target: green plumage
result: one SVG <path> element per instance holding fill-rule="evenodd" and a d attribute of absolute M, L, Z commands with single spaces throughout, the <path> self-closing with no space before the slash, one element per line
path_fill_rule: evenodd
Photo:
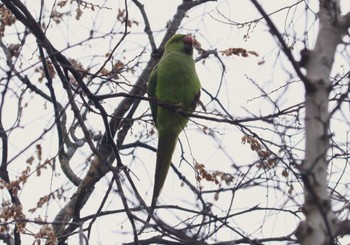
<path fill-rule="evenodd" d="M 193 41 L 192 37 L 188 35 L 176 34 L 165 44 L 165 51 L 160 61 L 151 73 L 148 83 L 148 96 L 162 102 L 173 105 L 180 108 L 184 112 L 189 113 L 194 111 L 199 100 L 201 86 L 195 68 L 195 64 L 193 60 Z M 170 166 L 173 153 L 177 142 L 178 136 L 188 122 L 188 118 L 176 112 L 161 106 L 155 101 L 150 101 L 150 106 L 154 122 L 158 130 L 158 145 L 153 195 L 152 198 L 150 215 L 152 214 L 163 186 Z"/>

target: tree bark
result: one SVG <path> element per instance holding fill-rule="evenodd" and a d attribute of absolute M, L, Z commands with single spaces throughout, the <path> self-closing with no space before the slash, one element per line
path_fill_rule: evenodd
<path fill-rule="evenodd" d="M 305 158 L 299 169 L 301 174 L 304 186 L 304 203 L 303 212 L 305 216 L 305 221 L 302 221 L 297 228 L 296 235 L 301 244 L 334 244 L 334 238 L 336 234 L 337 221 L 331 207 L 330 197 L 328 191 L 327 171 L 328 165 L 327 153 L 330 139 L 329 131 L 330 115 L 328 111 L 329 99 L 329 94 L 331 90 L 331 84 L 330 75 L 337 46 L 342 40 L 343 29 L 340 20 L 339 0 L 320 0 L 319 5 L 319 30 L 314 49 L 306 52 L 302 58 L 305 62 L 307 83 L 305 97 Z"/>

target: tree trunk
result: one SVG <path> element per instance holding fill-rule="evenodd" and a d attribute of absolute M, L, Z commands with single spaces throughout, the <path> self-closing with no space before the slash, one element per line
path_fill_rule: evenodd
<path fill-rule="evenodd" d="M 330 121 L 328 109 L 328 99 L 331 88 L 330 74 L 337 46 L 342 41 L 342 29 L 340 23 L 339 1 L 335 0 L 320 0 L 319 21 L 319 30 L 314 49 L 305 53 L 305 57 L 301 58 L 307 61 L 305 64 L 308 86 L 306 86 L 305 103 L 305 158 L 299 169 L 301 174 L 304 185 L 304 196 L 305 198 L 303 210 L 306 219 L 300 223 L 298 228 L 296 234 L 301 244 L 309 245 L 334 244 L 334 240 L 336 225 L 336 220 L 334 214 L 331 209 L 330 197 L 327 189 L 328 185 L 327 178 L 327 169 L 328 165 L 327 152 L 329 148 L 329 125 Z"/>

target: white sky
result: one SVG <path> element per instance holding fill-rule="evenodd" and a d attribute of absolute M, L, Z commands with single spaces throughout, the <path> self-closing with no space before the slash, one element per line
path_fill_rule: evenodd
<path fill-rule="evenodd" d="M 246 77 L 253 79 L 263 88 L 268 91 L 273 91 L 289 81 L 289 74 L 285 73 L 292 70 L 282 53 L 276 61 L 277 46 L 266 25 L 262 22 L 255 26 L 240 28 L 220 23 L 215 19 L 223 19 L 220 13 L 234 21 L 241 23 L 259 18 L 260 16 L 249 1 L 236 0 L 212 2 L 199 7 L 188 13 L 188 17 L 183 21 L 181 31 L 194 33 L 204 49 L 215 49 L 222 50 L 232 47 L 240 47 L 260 53 L 260 57 L 222 57 L 227 69 L 220 94 L 220 99 L 234 117 L 243 118 L 248 115 L 246 111 L 264 115 L 274 112 L 268 100 L 260 99 L 250 100 L 261 94 Z M 242 133 L 235 126 L 197 120 L 215 130 L 216 136 L 230 156 L 229 158 L 218 149 L 218 145 L 207 135 L 198 133 L 194 124 L 189 124 L 186 130 L 181 136 L 181 141 L 185 148 L 187 159 L 192 159 L 205 164 L 208 170 L 232 171 L 230 159 L 239 165 L 249 164 L 256 159 L 256 154 L 250 150 L 249 146 L 241 144 Z M 57 49 L 66 49 L 67 45 L 73 45 L 87 38 L 92 27 L 102 34 L 111 31 L 122 32 L 124 28 L 115 21 L 118 8 L 123 8 L 123 1 L 107 1 L 108 9 L 90 11 L 86 8 L 80 21 L 74 21 L 74 15 L 66 19 L 59 25 L 51 22 L 47 35 Z M 28 106 L 23 112 L 22 129 L 17 129 L 10 134 L 11 139 L 21 139 L 10 142 L 10 159 L 20 150 L 38 136 L 43 129 L 53 125 L 51 107 L 42 111 L 43 101 L 31 93 Z M 234 222 L 249 234 L 259 237 L 278 236 L 287 235 L 294 230 L 299 221 L 282 212 L 276 216 L 268 212 L 255 212 L 235 218 Z M 99 219 L 94 226 L 91 244 L 119 244 L 125 241 L 131 241 L 128 221 L 121 214 Z M 256 205 L 282 208 L 289 198 L 271 188 L 277 184 L 271 181 L 270 188 L 260 189 L 253 188 L 239 191 L 235 194 L 233 213 Z M 33 174 L 21 192 L 21 198 L 25 211 L 36 206 L 37 198 L 44 195 L 67 182 L 64 176 L 53 178 L 51 170 L 42 170 L 42 177 L 38 178 Z M 146 202 L 151 200 L 155 153 L 143 150 L 137 150 L 137 159 L 123 158 L 124 164 L 128 165 L 140 181 L 134 180 L 141 193 L 147 193 Z M 115 35 L 115 39 L 101 38 L 89 42 L 90 46 L 76 46 L 63 52 L 69 57 L 78 59 L 82 64 L 95 65 L 96 70 L 104 59 L 104 55 L 117 43 L 119 35 Z M 131 2 L 129 8 L 129 18 L 140 22 L 139 26 L 134 25 L 130 30 L 130 34 L 116 53 L 115 58 L 126 62 L 138 55 L 147 42 L 147 38 L 143 31 L 144 25 L 138 10 Z M 316 31 L 313 16 L 305 16 L 303 6 L 294 11 L 290 11 L 286 22 L 286 10 L 271 16 L 280 31 L 285 29 L 292 35 L 295 31 L 300 39 L 306 23 L 310 28 L 308 34 L 310 47 L 315 39 Z M 142 1 L 149 16 L 151 25 L 158 45 L 164 34 L 166 22 L 171 19 L 180 1 L 148 1 Z M 181 182 L 174 173 L 170 170 L 160 198 L 160 204 L 171 204 L 191 207 L 197 201 L 186 198 L 192 196 L 188 189 L 180 187 Z M 215 94 L 221 74 L 220 66 L 213 57 L 204 63 L 197 63 L 197 70 L 203 87 Z M 301 82 L 292 85 L 280 102 L 280 106 L 284 108 L 302 100 L 304 91 Z M 82 212 L 82 216 L 94 213 L 107 187 L 107 179 L 103 179 L 97 186 L 92 199 Z M 45 157 L 54 157 L 57 151 L 56 135 L 50 131 L 40 143 L 43 143 Z M 24 160 L 34 153 L 33 146 L 9 166 L 11 178 L 15 178 L 15 172 L 22 170 Z M 6 103 L 8 113 L 4 119 L 5 128 L 9 128 L 16 119 L 14 104 Z M 41 212 L 42 217 L 47 216 L 52 219 L 63 204 L 57 201 Z M 273 0 L 263 7 L 269 14 L 292 1 Z M 122 208 L 118 194 L 112 194 L 105 209 L 115 209 Z M 36 60 L 35 42 L 30 36 L 27 41 L 28 47 L 23 53 Z M 184 175 L 194 183 L 194 172 L 188 164 L 182 162 L 179 168 Z M 82 148 L 81 155 L 72 162 L 73 169 L 80 172 L 86 165 L 82 166 L 82 156 L 88 156 Z M 220 196 L 220 200 L 213 205 L 226 210 L 231 196 L 228 194 Z M 236 234 L 225 231 L 218 232 L 218 240 L 228 240 L 237 238 Z M 34 16 L 38 17 L 40 1 L 31 0 L 29 9 Z M 167 211 L 162 210 L 156 213 L 170 222 L 176 218 Z M 136 125 L 133 132 L 125 141 L 132 142 L 139 133 Z M 180 146 L 174 154 L 173 161 L 179 166 Z M 141 69 L 134 74 L 125 74 L 132 83 L 136 79 Z M 88 122 L 93 128 L 103 127 L 97 117 L 96 121 Z M 262 137 L 275 137 L 269 131 L 259 130 Z M 293 50 L 297 58 L 302 47 L 298 42 Z M 343 13 L 350 10 L 350 4 L 343 0 Z M 148 104 L 144 101 L 140 107 L 140 114 L 148 108 Z M 296 202 L 301 203 L 298 186 L 294 186 L 296 190 Z M 214 185 L 204 183 L 204 190 L 216 189 Z M 310 1 L 310 7 L 317 13 L 316 1 Z M 147 61 L 150 53 L 150 46 L 141 61 Z M 303 139 L 301 134 L 292 139 L 295 143 Z M 34 62 L 30 60 L 22 65 L 22 70 Z M 31 79 L 36 79 L 37 75 L 32 75 L 32 70 L 27 71 Z M 4 40 L 11 42 L 16 36 L 8 36 Z M 27 228 L 34 231 L 38 227 L 28 224 Z M 205 195 L 206 200 L 214 201 L 212 195 Z M 45 1 L 47 10 L 51 9 L 50 1 Z M 45 84 L 37 84 L 47 92 Z M 292 26 L 288 26 L 291 18 L 295 19 Z M 271 98 L 279 97 L 278 93 L 272 93 Z M 62 93 L 58 100 L 66 101 Z M 266 61 L 263 65 L 257 65 L 260 60 Z M 33 242 L 29 239 L 22 244 L 30 244 Z M 336 60 L 341 65 L 344 61 L 341 58 Z M 207 102 L 208 98 L 202 96 L 203 103 Z M 243 36 L 248 33 L 250 37 L 244 40 Z M 106 104 L 106 108 L 113 109 L 112 105 Z M 280 176 L 281 167 L 276 174 Z M 5 192 L 2 200 L 7 199 Z M 128 193 L 133 201 L 132 193 Z M 292 201 L 286 205 L 294 205 Z M 269 172 L 265 175 L 274 174 Z"/>

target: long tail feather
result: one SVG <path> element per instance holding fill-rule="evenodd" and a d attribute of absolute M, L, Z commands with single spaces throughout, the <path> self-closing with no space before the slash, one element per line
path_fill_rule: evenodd
<path fill-rule="evenodd" d="M 159 195 L 165 182 L 166 177 L 171 164 L 172 155 L 175 149 L 178 137 L 178 134 L 169 134 L 169 132 L 165 133 L 160 131 L 159 134 L 158 145 L 156 165 L 155 176 L 154 186 L 152 199 L 148 217 L 145 224 L 149 223 L 155 209 Z"/>

